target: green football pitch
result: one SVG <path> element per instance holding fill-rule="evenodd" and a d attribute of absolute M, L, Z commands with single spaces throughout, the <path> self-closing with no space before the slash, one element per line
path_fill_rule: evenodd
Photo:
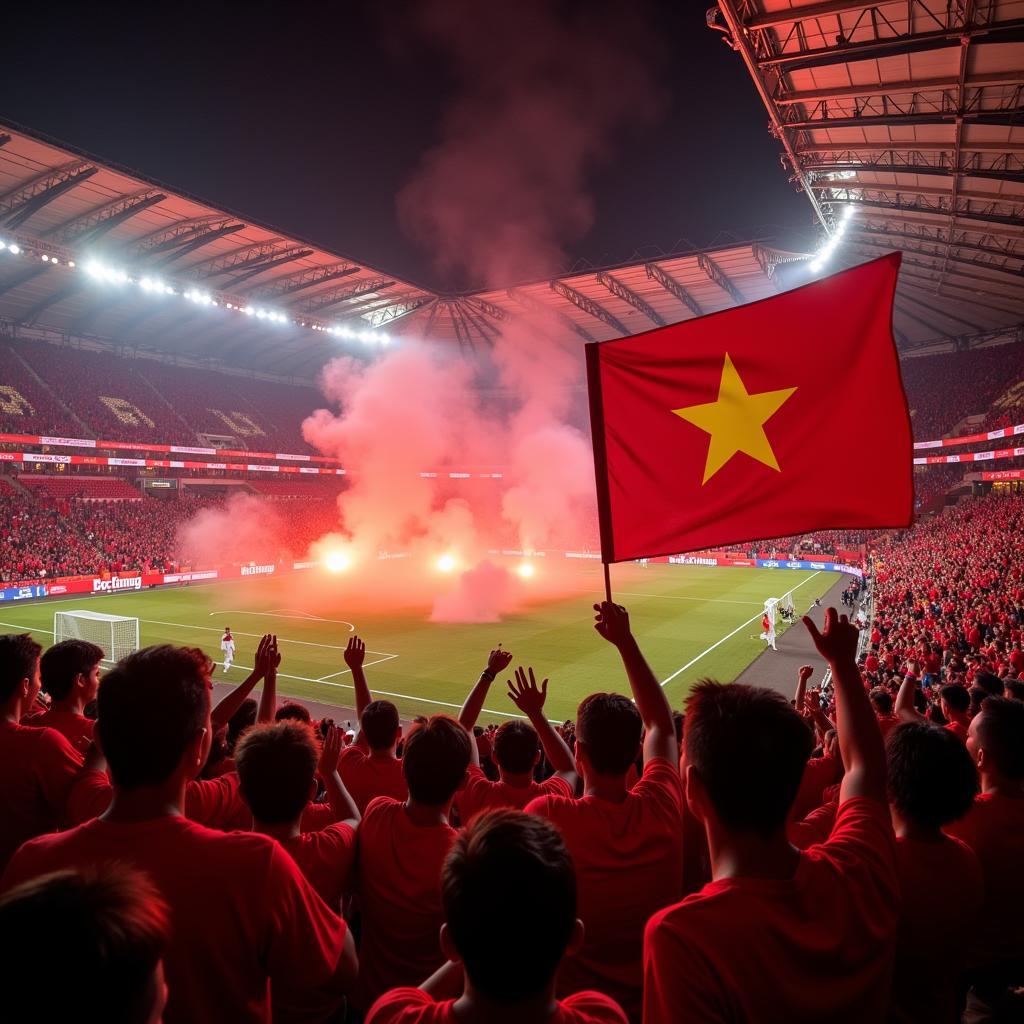
<path fill-rule="evenodd" d="M 301 575 L 129 593 L 0 606 L 0 630 L 31 630 L 45 647 L 52 642 L 54 612 L 78 609 L 139 617 L 141 645 L 160 643 L 200 645 L 219 663 L 221 629 L 230 624 L 236 639 L 236 664 L 224 675 L 218 665 L 216 681 L 237 681 L 245 677 L 261 633 L 277 632 L 282 654 L 278 693 L 351 708 L 354 691 L 342 655 L 347 640 L 354 630 L 366 641 L 366 673 L 374 695 L 393 698 L 404 717 L 458 708 L 480 671 L 490 649 L 500 643 L 515 655 L 515 664 L 533 665 L 538 675 L 550 677 L 546 712 L 553 721 L 573 717 L 580 698 L 600 688 L 629 692 L 616 653 L 593 631 L 593 602 L 600 599 L 603 587 L 600 564 L 581 564 L 569 594 L 537 604 L 496 624 L 442 624 L 428 621 L 428 608 L 361 611 L 358 596 L 334 587 L 330 598 L 301 583 Z M 615 599 L 629 607 L 634 633 L 674 707 L 680 707 L 694 680 L 705 677 L 732 681 L 762 651 L 759 620 L 765 598 L 794 591 L 794 605 L 800 614 L 839 579 L 836 573 L 694 566 L 628 564 L 612 568 Z M 501 679 L 493 687 L 481 720 L 499 720 L 514 713 Z"/>

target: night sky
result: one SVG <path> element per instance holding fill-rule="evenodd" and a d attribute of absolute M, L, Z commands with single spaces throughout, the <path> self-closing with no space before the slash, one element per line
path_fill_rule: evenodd
<path fill-rule="evenodd" d="M 438 271 L 426 249 L 407 236 L 396 213 L 395 196 L 439 137 L 442 118 L 459 88 L 443 53 L 411 28 L 419 5 L 410 2 L 278 3 L 149 7 L 17 5 L 5 13 L 5 51 L 0 63 L 0 116 L 261 222 L 437 289 L 463 285 Z M 705 4 L 689 0 L 609 3 L 615 17 L 640 23 L 652 44 L 651 74 L 663 97 L 661 115 L 621 130 L 585 177 L 596 213 L 591 231 L 566 245 L 567 258 L 598 264 L 625 261 L 635 254 L 712 244 L 726 230 L 742 238 L 764 233 L 792 243 L 794 234 L 813 239 L 810 205 L 790 184 L 779 162 L 780 147 L 768 136 L 768 119 L 740 59 L 705 24 Z M 552 6 L 579 17 L 586 4 L 549 0 Z"/>

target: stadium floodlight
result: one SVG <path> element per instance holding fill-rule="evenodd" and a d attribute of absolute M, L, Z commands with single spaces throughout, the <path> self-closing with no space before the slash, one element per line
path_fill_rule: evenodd
<path fill-rule="evenodd" d="M 452 554 L 447 553 L 440 556 L 436 562 L 436 566 L 439 571 L 445 573 L 450 573 L 456 568 L 456 559 Z"/>
<path fill-rule="evenodd" d="M 516 571 L 520 577 L 525 579 L 533 577 L 535 573 L 535 566 L 530 562 L 523 562 L 518 566 Z"/>
<path fill-rule="evenodd" d="M 13 242 L 9 244 L 8 248 L 11 253 L 15 255 L 20 254 L 21 250 L 20 246 L 17 243 Z"/>
<path fill-rule="evenodd" d="M 331 572 L 338 573 L 345 571 L 351 566 L 351 558 L 348 553 L 339 550 L 330 552 L 324 560 L 325 567 Z"/>
<path fill-rule="evenodd" d="M 50 258 L 49 255 L 44 253 L 43 255 L 42 253 L 41 259 L 44 263 L 48 263 Z"/>
<path fill-rule="evenodd" d="M 816 258 L 809 264 L 809 268 L 812 273 L 816 273 L 820 272 L 823 268 L 823 262 L 820 258 Z"/>

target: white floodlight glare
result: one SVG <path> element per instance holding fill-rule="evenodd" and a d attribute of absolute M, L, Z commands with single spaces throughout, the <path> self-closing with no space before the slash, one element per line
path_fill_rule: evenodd
<path fill-rule="evenodd" d="M 9 250 L 12 254 L 16 255 L 20 254 L 21 250 L 20 246 L 17 243 L 13 242 L 8 245 Z"/>

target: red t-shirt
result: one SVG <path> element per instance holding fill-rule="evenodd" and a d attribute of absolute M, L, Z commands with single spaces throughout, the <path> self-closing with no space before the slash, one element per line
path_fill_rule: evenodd
<path fill-rule="evenodd" d="M 0 891 L 31 878 L 68 867 L 112 861 L 126 862 L 148 873 L 168 903 L 171 914 L 171 934 L 164 959 L 169 996 L 164 1018 L 169 1023 L 268 1021 L 268 978 L 287 978 L 291 985 L 313 990 L 326 984 L 333 976 L 344 945 L 346 923 L 325 905 L 278 842 L 254 833 L 220 833 L 179 816 L 168 816 L 128 825 L 96 818 L 67 832 L 38 838 L 19 849 L 0 882 Z"/>
<path fill-rule="evenodd" d="M 384 797 L 372 800 L 358 828 L 357 892 L 363 915 L 360 954 L 360 977 L 354 1002 L 363 1012 L 388 989 L 421 983 L 444 963 L 438 932 L 443 921 L 440 886 L 442 865 L 457 832 L 446 824 L 419 826 L 412 822 L 403 803 Z"/>
<path fill-rule="evenodd" d="M 190 781 L 186 787 L 185 814 L 190 819 L 211 828 L 248 830 L 252 823 L 251 813 L 241 796 L 237 772 L 231 772 L 215 779 Z M 81 772 L 69 794 L 67 816 L 69 824 L 79 824 L 102 815 L 109 806 L 112 794 L 111 784 L 105 772 L 92 770 Z"/>
<path fill-rule="evenodd" d="M 394 989 L 376 1001 L 365 1020 L 365 1024 L 458 1024 L 459 1019 L 453 1010 L 454 1000 L 435 1001 L 432 996 L 419 989 L 404 987 Z M 555 1013 L 542 1021 L 532 1018 L 523 1024 L 626 1024 L 627 1019 L 621 1008 L 610 998 L 597 992 L 581 992 L 558 1002 Z"/>
<path fill-rule="evenodd" d="M 471 765 L 467 770 L 465 787 L 456 794 L 455 803 L 461 823 L 465 826 L 477 815 L 483 811 L 501 808 L 513 808 L 521 811 L 531 800 L 548 795 L 572 797 L 573 791 L 564 779 L 556 775 L 539 784 L 531 780 L 527 786 L 513 786 L 503 781 L 495 782 L 488 780 L 480 768 Z"/>
<path fill-rule="evenodd" d="M 968 733 L 968 726 L 951 720 L 944 728 L 957 736 L 960 740 L 966 744 Z"/>
<path fill-rule="evenodd" d="M 81 768 L 82 760 L 63 735 L 53 729 L 25 726 L 3 719 L 0 723 L 0 870 L 5 865 L 18 847 L 27 840 L 55 830 L 64 824 L 69 791 Z"/>
<path fill-rule="evenodd" d="M 606 993 L 622 1005 L 632 1019 L 639 1019 L 642 988 L 642 941 L 644 925 L 652 913 L 678 900 L 682 894 L 683 866 L 682 785 L 676 764 L 656 757 L 646 763 L 642 777 L 620 804 L 587 795 L 582 798 L 548 796 L 532 801 L 525 809 L 548 819 L 560 828 L 577 870 L 578 914 L 585 926 L 584 945 L 577 954 L 564 960 L 559 973 L 560 995 L 595 989 Z"/>
<path fill-rule="evenodd" d="M 897 839 L 898 878 L 901 896 L 890 1018 L 932 1024 L 959 1024 L 956 987 L 970 937 L 973 933 L 982 903 L 984 886 L 980 863 L 972 851 L 958 840 L 944 837 L 943 841 L 934 843 Z"/>
<path fill-rule="evenodd" d="M 791 820 L 800 820 L 821 805 L 823 791 L 825 787 L 835 782 L 841 766 L 834 757 L 826 755 L 822 757 L 809 759 L 805 767 L 800 786 L 790 814 Z"/>
<path fill-rule="evenodd" d="M 895 843 L 887 805 L 859 797 L 841 803 L 833 831 L 826 842 L 802 853 L 795 874 L 790 879 L 730 878 L 711 882 L 699 893 L 654 915 L 646 927 L 644 947 L 644 1023 L 649 1024 L 688 1022 L 756 1021 L 760 1024 L 861 1024 L 884 1019 L 896 936 L 898 898 Z"/>
<path fill-rule="evenodd" d="M 984 962 L 1024 957 L 1024 873 L 1020 870 L 1024 860 L 1024 799 L 986 793 L 976 797 L 973 807 L 964 818 L 944 829 L 948 834 L 959 839 L 972 849 L 980 861 L 985 882 L 985 896 L 978 926 L 972 938 L 971 959 Z"/>
<path fill-rule="evenodd" d="M 349 825 L 339 821 L 316 831 L 303 832 L 280 843 L 293 858 L 307 880 L 331 909 L 340 912 L 342 895 L 351 887 L 356 847 L 356 831 Z"/>
<path fill-rule="evenodd" d="M 77 713 L 52 708 L 46 711 L 22 718 L 22 725 L 37 727 L 49 727 L 61 733 L 77 751 L 84 752 L 92 740 L 95 721 Z"/>
<path fill-rule="evenodd" d="M 362 815 L 375 797 L 384 796 L 402 802 L 408 798 L 408 788 L 404 777 L 401 760 L 388 755 L 367 754 L 358 744 L 343 749 L 338 764 L 339 774 Z"/>

